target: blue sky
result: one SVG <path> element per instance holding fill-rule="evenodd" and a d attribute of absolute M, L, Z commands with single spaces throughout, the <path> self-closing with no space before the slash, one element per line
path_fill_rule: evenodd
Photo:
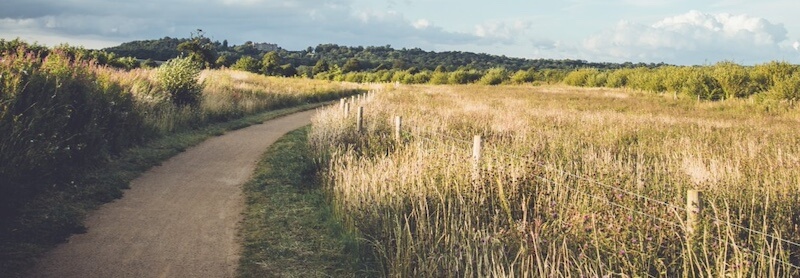
<path fill-rule="evenodd" d="M 238 44 L 248 41 L 276 43 L 292 51 L 326 42 L 355 46 L 384 45 L 438 51 L 459 50 L 528 58 L 578 59 L 604 62 L 663 62 L 677 64 L 708 64 L 727 59 L 746 65 L 778 60 L 800 63 L 800 2 L 793 0 L 744 1 L 740 0 L 593 0 L 544 1 L 499 0 L 489 1 L 423 0 L 293 0 L 287 1 L 253 0 L 4 0 L 0 4 L 0 38 L 12 39 L 17 37 L 50 45 L 64 42 L 94 48 L 113 46 L 125 41 L 171 37 L 186 37 L 195 29 L 203 29 L 209 37 Z"/>

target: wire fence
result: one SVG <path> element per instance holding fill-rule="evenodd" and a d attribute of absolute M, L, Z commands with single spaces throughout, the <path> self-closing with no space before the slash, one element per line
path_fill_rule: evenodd
<path fill-rule="evenodd" d="M 595 185 L 648 202 L 660 205 L 672 210 L 677 214 L 690 212 L 686 207 L 680 206 L 620 187 L 601 182 L 581 174 L 569 172 L 519 154 L 507 152 L 494 147 L 487 149 L 499 155 L 515 158 L 550 171 Z M 539 175 L 533 175 L 529 177 L 554 185 L 564 185 L 568 190 L 595 200 L 603 202 L 609 205 L 643 217 L 649 218 L 678 229 L 685 229 L 687 223 L 681 223 L 644 212 L 616 202 L 605 196 L 598 196 L 566 183 L 555 181 Z M 402 136 L 409 138 L 416 138 L 433 143 L 444 143 L 444 139 L 472 147 L 475 142 L 436 131 L 427 131 L 428 134 L 424 134 L 405 131 Z M 719 223 L 723 223 L 731 227 L 752 233 L 773 241 L 788 245 L 800 250 L 800 244 L 768 233 L 743 226 L 711 215 L 710 220 Z M 726 242 L 737 248 L 747 252 L 773 261 L 800 272 L 800 266 L 785 260 L 781 260 L 777 258 L 738 244 L 733 240 L 728 240 L 717 234 L 716 239 L 722 242 Z M 368 101 L 370 97 L 359 100 Z M 398 125 L 396 132 L 400 132 Z"/>

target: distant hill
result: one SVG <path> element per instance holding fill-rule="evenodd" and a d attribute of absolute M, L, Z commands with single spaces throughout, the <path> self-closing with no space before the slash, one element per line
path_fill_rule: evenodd
<path fill-rule="evenodd" d="M 219 65 L 229 66 L 243 56 L 250 56 L 260 60 L 262 56 L 270 50 L 277 52 L 284 63 L 290 64 L 294 67 L 312 67 L 321 59 L 341 67 L 351 60 L 358 61 L 358 71 L 374 71 L 384 69 L 403 69 L 433 70 L 440 66 L 449 71 L 466 68 L 484 71 L 494 67 L 502 67 L 511 71 L 533 69 L 558 69 L 565 70 L 583 68 L 612 69 L 638 67 L 658 67 L 665 64 L 625 63 L 598 63 L 581 60 L 561 59 L 529 59 L 456 51 L 439 52 L 427 51 L 418 48 L 408 49 L 394 49 L 390 45 L 382 46 L 356 47 L 333 44 L 323 44 L 298 51 L 291 51 L 276 47 L 266 49 L 261 46 L 269 44 L 248 42 L 238 46 L 228 45 L 227 41 L 207 42 L 216 45 L 216 56 L 224 58 L 218 60 Z M 164 61 L 181 55 L 177 48 L 179 44 L 189 40 L 166 37 L 161 39 L 127 42 L 119 46 L 103 49 L 121 56 L 130 56 L 139 59 L 150 59 L 158 61 Z"/>
<path fill-rule="evenodd" d="M 165 61 L 179 56 L 180 54 L 177 47 L 180 43 L 190 40 L 166 37 L 158 40 L 148 40 L 127 42 L 115 47 L 106 48 L 104 51 L 114 53 L 119 56 L 132 57 L 145 60 L 150 59 L 158 61 Z"/>

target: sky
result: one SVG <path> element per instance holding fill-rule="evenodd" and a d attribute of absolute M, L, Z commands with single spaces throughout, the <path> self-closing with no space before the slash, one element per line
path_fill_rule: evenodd
<path fill-rule="evenodd" d="M 395 48 L 420 48 L 427 51 L 466 51 L 524 58 L 579 59 L 594 62 L 660 62 L 683 65 L 704 65 L 726 60 L 749 65 L 777 60 L 800 64 L 800 0 L 572 0 L 556 1 L 526 0 L 293 0 L 282 1 L 265 0 L 1 0 L 0 5 L 0 38 L 8 40 L 16 38 L 51 46 L 66 43 L 94 49 L 114 46 L 127 41 L 190 36 L 193 31 L 201 28 L 208 38 L 240 45 L 246 41 L 275 43 L 285 49 L 296 50 L 327 43 L 351 46 L 391 46 Z"/>

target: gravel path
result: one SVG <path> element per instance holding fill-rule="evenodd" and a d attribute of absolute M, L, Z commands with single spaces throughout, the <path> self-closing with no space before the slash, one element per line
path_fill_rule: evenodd
<path fill-rule="evenodd" d="M 166 161 L 160 166 L 154 167 L 132 182 L 131 189 L 126 191 L 123 198 L 107 204 L 90 214 L 86 222 L 87 233 L 73 236 L 43 257 L 28 276 L 33 277 L 234 277 L 239 258 L 239 242 L 236 234 L 244 204 L 240 186 L 249 179 L 259 158 L 270 145 L 287 132 L 309 124 L 313 111 L 305 111 L 212 138 Z"/>

